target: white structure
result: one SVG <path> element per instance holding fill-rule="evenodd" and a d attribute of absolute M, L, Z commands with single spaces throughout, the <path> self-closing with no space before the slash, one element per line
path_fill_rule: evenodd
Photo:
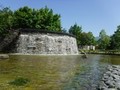
<path fill-rule="evenodd" d="M 92 45 L 88 46 L 90 45 L 85 45 L 85 47 L 84 45 L 82 49 L 85 50 L 95 50 L 95 46 Z"/>

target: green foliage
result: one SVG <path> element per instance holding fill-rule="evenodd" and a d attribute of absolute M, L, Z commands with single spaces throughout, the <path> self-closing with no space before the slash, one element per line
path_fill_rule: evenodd
<path fill-rule="evenodd" d="M 78 46 L 91 45 L 95 45 L 95 38 L 92 33 L 93 32 L 87 32 L 89 33 L 82 32 L 82 27 L 81 27 L 76 24 L 74 24 L 74 25 L 70 27 L 69 32 L 71 34 L 75 35 L 76 37 Z"/>
<path fill-rule="evenodd" d="M 23 7 L 14 12 L 15 16 L 14 23 L 14 27 L 17 28 L 31 28 L 42 29 L 56 31 L 61 31 L 61 26 L 60 15 L 56 14 L 53 14 L 53 10 L 48 8 L 49 7 L 42 8 L 38 10 L 32 9 L 26 6 L 24 7 Z"/>
<path fill-rule="evenodd" d="M 31 28 L 32 26 L 32 9 L 26 6 L 26 7 L 21 8 L 14 12 L 15 17 L 14 20 L 14 28 Z"/>
<path fill-rule="evenodd" d="M 106 34 L 105 30 L 101 30 L 100 35 L 99 33 L 99 38 L 98 42 L 99 46 L 99 49 L 103 49 L 103 50 L 107 49 L 108 46 L 109 48 L 110 42 L 110 37 L 107 35 Z"/>
<path fill-rule="evenodd" d="M 114 34 L 113 34 L 111 38 L 111 42 L 110 47 L 111 49 L 120 50 L 120 24 L 117 28 L 117 29 Z"/>
<path fill-rule="evenodd" d="M 75 35 L 77 40 L 77 44 L 80 45 L 80 36 L 82 31 L 82 27 L 81 27 L 76 24 L 74 24 L 74 25 L 70 27 L 69 32 L 71 34 Z"/>
<path fill-rule="evenodd" d="M 14 80 L 10 82 L 9 83 L 9 84 L 17 86 L 23 86 L 29 82 L 30 82 L 30 80 L 26 78 L 18 77 L 20 78 L 17 78 Z"/>
<path fill-rule="evenodd" d="M 89 32 L 87 33 L 83 32 L 83 34 L 82 32 L 80 37 L 81 45 L 81 46 L 88 45 L 95 45 L 95 38 L 92 33 L 93 32 Z"/>
<path fill-rule="evenodd" d="M 10 9 L 6 7 L 6 8 L 1 9 L 0 12 L 0 36 L 5 36 L 3 35 L 7 34 L 8 30 L 12 28 L 13 24 L 13 17 L 14 17 L 13 13 Z"/>
<path fill-rule="evenodd" d="M 67 33 L 67 31 L 64 27 L 62 30 L 63 33 Z"/>
<path fill-rule="evenodd" d="M 52 9 L 50 9 L 47 7 L 36 10 L 37 9 L 32 9 L 26 6 L 21 8 L 20 8 L 17 10 L 13 12 L 13 11 L 8 8 L 7 7 L 0 10 L 0 36 L 4 36 L 3 35 L 8 33 L 8 30 L 12 29 L 27 28 L 41 29 L 45 30 L 49 30 L 53 31 L 62 32 L 61 28 L 61 24 L 60 15 L 58 14 L 54 14 Z"/>
<path fill-rule="evenodd" d="M 82 32 L 82 27 L 81 27 L 76 24 L 74 24 L 74 25 L 70 27 L 69 32 L 69 33 L 74 35 L 77 36 Z"/>

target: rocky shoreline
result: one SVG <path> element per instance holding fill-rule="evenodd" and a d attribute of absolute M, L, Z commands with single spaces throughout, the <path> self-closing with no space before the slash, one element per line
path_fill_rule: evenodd
<path fill-rule="evenodd" d="M 104 73 L 101 81 L 100 82 L 98 89 L 99 90 L 120 90 L 120 65 L 109 65 L 107 69 L 107 72 Z"/>

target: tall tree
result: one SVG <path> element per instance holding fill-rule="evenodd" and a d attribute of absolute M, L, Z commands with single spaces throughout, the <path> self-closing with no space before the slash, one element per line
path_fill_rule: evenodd
<path fill-rule="evenodd" d="M 0 10 L 0 36 L 1 36 L 7 33 L 9 29 L 10 30 L 11 29 L 13 25 L 13 20 L 14 22 L 13 18 L 14 16 L 12 11 L 7 7 Z"/>
<path fill-rule="evenodd" d="M 83 34 L 82 32 L 80 37 L 81 45 L 81 46 L 88 45 L 95 45 L 95 38 L 92 33 L 93 32 L 89 32 L 87 33 L 83 32 Z"/>
<path fill-rule="evenodd" d="M 33 20 L 31 19 L 33 19 L 32 15 L 33 17 L 32 12 L 33 12 L 32 9 L 26 6 L 21 8 L 20 8 L 14 12 L 15 18 L 14 23 L 14 27 L 17 28 L 32 28 L 32 24 Z"/>
<path fill-rule="evenodd" d="M 112 34 L 110 47 L 112 49 L 120 50 L 120 25 L 116 27 L 118 28 L 117 29 L 113 35 Z"/>
<path fill-rule="evenodd" d="M 89 39 L 88 44 L 89 45 L 95 45 L 95 38 L 92 32 L 88 32 L 87 34 L 88 36 L 88 41 Z"/>
<path fill-rule="evenodd" d="M 99 34 L 99 38 L 98 42 L 100 50 L 101 49 L 107 49 L 107 48 L 110 44 L 110 38 L 106 33 L 104 29 L 102 29 Z"/>
<path fill-rule="evenodd" d="M 67 33 L 67 30 L 64 28 L 62 28 L 62 32 L 65 33 Z"/>
<path fill-rule="evenodd" d="M 54 31 L 62 31 L 61 28 L 61 24 L 60 15 L 58 14 L 54 14 L 52 9 L 47 8 L 49 7 L 42 8 L 37 10 L 29 8 L 30 7 L 24 6 L 26 7 L 23 7 L 14 12 L 15 16 L 14 23 L 14 27 L 17 28 L 33 28 L 42 29 Z"/>
<path fill-rule="evenodd" d="M 74 25 L 70 27 L 69 32 L 71 34 L 75 35 L 77 40 L 77 44 L 80 45 L 80 36 L 82 31 L 82 27 L 79 26 L 75 23 Z"/>

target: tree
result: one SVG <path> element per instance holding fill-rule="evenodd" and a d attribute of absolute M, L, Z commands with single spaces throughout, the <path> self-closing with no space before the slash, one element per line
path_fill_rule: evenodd
<path fill-rule="evenodd" d="M 80 46 L 80 36 L 82 31 L 82 27 L 79 26 L 75 23 L 74 25 L 70 27 L 69 32 L 71 34 L 75 36 L 76 36 L 78 46 L 79 44 Z"/>
<path fill-rule="evenodd" d="M 110 38 L 106 33 L 104 29 L 102 29 L 99 34 L 99 38 L 98 42 L 100 50 L 101 49 L 107 49 L 107 48 L 110 44 Z"/>
<path fill-rule="evenodd" d="M 64 28 L 62 28 L 62 32 L 65 33 L 67 33 L 67 30 Z"/>
<path fill-rule="evenodd" d="M 60 15 L 56 14 L 53 14 L 53 10 L 48 8 L 49 7 L 44 7 L 46 8 L 42 8 L 37 11 L 39 12 L 37 12 L 39 16 L 38 15 L 39 19 L 38 17 L 39 23 L 37 24 L 41 30 L 42 29 L 43 29 L 55 31 L 61 31 L 61 26 Z"/>
<path fill-rule="evenodd" d="M 89 42 L 88 40 L 88 45 L 95 45 L 95 38 L 92 32 L 88 32 L 87 34 L 88 38 Z"/>
<path fill-rule="evenodd" d="M 14 23 L 14 28 L 32 28 L 41 29 L 55 31 L 60 31 L 61 33 L 61 24 L 60 15 L 56 14 L 53 13 L 53 10 L 48 8 L 49 7 L 42 8 L 37 10 L 29 8 L 30 7 L 24 6 L 26 7 L 23 7 L 14 12 L 15 16 Z"/>
<path fill-rule="evenodd" d="M 111 41 L 110 46 L 111 49 L 113 49 L 117 50 L 115 49 L 120 50 L 120 24 L 118 27 L 117 25 L 117 30 L 115 32 L 111 37 Z"/>
<path fill-rule="evenodd" d="M 95 38 L 92 33 L 93 32 L 89 32 L 87 33 L 83 32 L 83 34 L 82 32 L 80 37 L 81 45 L 81 46 L 88 45 L 95 45 Z"/>
<path fill-rule="evenodd" d="M 32 11 L 33 13 L 32 9 L 26 6 L 24 7 L 23 7 L 19 9 L 14 12 L 15 17 L 14 22 L 14 28 L 32 28 L 33 19 L 32 21 L 33 18 Z"/>
<path fill-rule="evenodd" d="M 2 9 L 0 9 L 0 37 L 2 37 L 6 35 L 7 33 L 8 35 L 9 30 L 12 29 L 27 28 L 31 28 L 32 30 L 32 28 L 36 29 L 49 30 L 58 32 L 62 32 L 61 26 L 61 22 L 60 17 L 62 17 L 58 14 L 54 14 L 52 9 L 50 9 L 47 7 L 39 9 L 38 10 L 30 8 L 26 6 L 24 7 L 22 7 L 15 11 L 14 12 L 7 7 Z"/>
<path fill-rule="evenodd" d="M 9 32 L 7 31 L 11 29 L 13 25 L 13 20 L 14 22 L 13 18 L 14 16 L 12 11 L 7 7 L 0 10 L 0 36 L 3 36 Z"/>

